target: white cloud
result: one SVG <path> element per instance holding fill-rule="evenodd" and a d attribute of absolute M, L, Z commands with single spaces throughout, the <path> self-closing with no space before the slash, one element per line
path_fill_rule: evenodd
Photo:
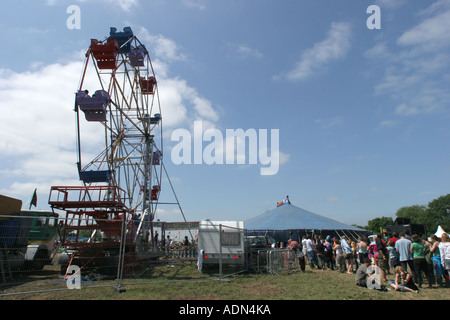
<path fill-rule="evenodd" d="M 105 2 L 110 6 L 114 6 L 113 7 L 118 5 L 121 9 L 127 12 L 128 12 L 134 7 L 138 5 L 139 1 L 140 0 L 101 0 Z M 82 2 L 88 1 L 86 0 L 79 0 Z"/>
<path fill-rule="evenodd" d="M 119 6 L 118 7 L 123 10 L 127 12 L 129 12 L 132 8 L 137 6 L 139 4 L 139 0 L 100 0 L 110 6 L 115 7 Z M 57 5 L 58 3 L 62 1 L 56 0 L 45 0 L 46 5 L 51 6 Z M 76 1 L 81 3 L 89 1 L 87 0 L 76 0 Z"/>
<path fill-rule="evenodd" d="M 371 49 L 367 50 L 364 54 L 365 57 L 369 59 L 376 59 L 381 61 L 384 60 L 390 60 L 394 58 L 394 56 L 389 51 L 386 42 L 377 42 Z"/>
<path fill-rule="evenodd" d="M 0 142 L 0 156 L 2 160 L 0 192 L 7 195 L 25 198 L 31 195 L 32 190 L 37 187 L 41 194 L 40 199 L 47 198 L 51 183 L 64 183 L 76 181 L 78 175 L 76 169 L 74 108 L 74 95 L 82 66 L 82 61 L 75 61 L 65 64 L 54 64 L 42 67 L 32 71 L 18 73 L 8 70 L 0 70 L 0 123 L 2 130 Z"/>
<path fill-rule="evenodd" d="M 170 63 L 177 61 L 187 61 L 187 57 L 182 51 L 182 47 L 172 40 L 161 35 L 152 35 L 145 27 L 139 27 L 137 33 L 139 38 L 146 46 L 150 52 L 158 80 L 158 86 L 163 110 L 164 126 L 170 129 L 191 124 L 196 120 L 202 120 L 206 122 L 215 123 L 219 120 L 219 114 L 210 101 L 199 93 L 196 89 L 188 85 L 187 81 L 178 77 L 170 77 Z"/>
<path fill-rule="evenodd" d="M 416 106 L 410 106 L 405 103 L 402 104 L 396 107 L 395 112 L 396 114 L 403 115 L 415 115 L 421 112 L 420 111 Z"/>
<path fill-rule="evenodd" d="M 326 199 L 327 202 L 335 202 L 339 201 L 339 197 L 335 196 L 327 196 Z"/>
<path fill-rule="evenodd" d="M 284 152 L 279 152 L 279 164 L 281 165 L 286 163 L 290 160 L 291 156 L 290 154 L 282 153 Z"/>
<path fill-rule="evenodd" d="M 219 114 L 213 107 L 211 102 L 207 99 L 201 96 L 196 89 L 188 86 L 187 81 L 179 78 L 163 78 L 159 80 L 159 91 L 164 111 L 163 115 L 164 119 L 164 126 L 168 128 L 173 128 L 192 123 L 195 120 L 204 120 L 213 122 L 217 122 L 219 119 Z"/>
<path fill-rule="evenodd" d="M 371 50 L 366 52 L 366 57 L 381 62 L 385 67 L 384 76 L 381 82 L 375 87 L 375 93 L 379 95 L 389 95 L 393 100 L 395 107 L 393 111 L 398 115 L 405 116 L 411 116 L 441 112 L 446 110 L 450 100 L 448 69 L 450 64 L 450 39 L 447 34 L 450 26 L 450 0 L 437 2 L 420 13 L 421 22 L 402 33 L 397 40 L 394 49 L 389 50 L 386 42 L 379 42 Z"/>
<path fill-rule="evenodd" d="M 253 58 L 254 59 L 262 59 L 264 56 L 258 49 L 252 48 L 245 44 L 230 43 L 228 46 L 230 47 L 232 52 L 232 56 L 241 59 Z"/>
<path fill-rule="evenodd" d="M 291 80 L 301 80 L 309 77 L 318 72 L 319 72 L 331 62 L 344 58 L 350 49 L 351 45 L 350 39 L 351 37 L 351 27 L 349 23 L 341 22 L 337 23 L 335 22 L 331 24 L 331 28 L 326 39 L 317 43 L 311 48 L 305 51 L 302 56 L 301 60 L 297 63 L 295 68 L 287 74 L 287 78 Z"/>
<path fill-rule="evenodd" d="M 155 219 L 158 219 L 164 221 L 170 221 L 174 219 L 179 219 L 180 215 L 180 209 L 164 209 L 160 207 L 162 206 L 158 206 L 158 207 L 156 210 L 156 214 Z"/>
<path fill-rule="evenodd" d="M 383 7 L 392 8 L 396 8 L 401 6 L 406 3 L 406 0 L 375 0 L 375 4 Z"/>
<path fill-rule="evenodd" d="M 3 155 L 22 155 L 31 152 L 40 153 L 42 146 L 53 148 L 67 148 L 67 135 L 74 136 L 73 130 L 66 130 L 69 122 L 74 129 L 73 120 L 73 100 L 82 64 L 81 62 L 74 62 L 65 65 L 59 64 L 49 65 L 36 70 L 22 73 L 17 73 L 7 70 L 0 70 L 0 109 L 2 113 L 0 124 L 2 128 L 2 139 L 0 143 L 0 149 Z"/>
<path fill-rule="evenodd" d="M 118 2 L 121 7 L 126 11 L 129 11 L 132 7 L 137 6 L 137 5 L 139 1 L 137 0 L 119 0 Z M 116 0 L 111 0 L 110 2 L 116 3 L 118 1 Z"/>
<path fill-rule="evenodd" d="M 448 0 L 438 0 L 432 4 L 428 7 L 420 12 L 420 14 L 425 15 L 429 15 L 444 11 L 450 9 L 450 1 Z"/>
<path fill-rule="evenodd" d="M 422 50 L 432 51 L 450 45 L 450 38 L 448 35 L 448 31 L 450 28 L 450 10 L 448 10 L 426 19 L 416 26 L 402 34 L 398 40 L 398 44 L 405 46 L 420 46 Z"/>
<path fill-rule="evenodd" d="M 182 0 L 183 5 L 188 6 L 186 7 L 196 8 L 202 10 L 206 10 L 206 0 Z"/>
<path fill-rule="evenodd" d="M 396 121 L 390 120 L 385 120 L 380 123 L 380 127 L 394 127 L 397 123 Z"/>
<path fill-rule="evenodd" d="M 182 48 L 174 41 L 161 35 L 154 35 L 149 32 L 146 28 L 140 27 L 137 33 L 140 40 L 145 44 L 147 48 L 150 52 L 150 54 L 155 55 L 159 59 L 169 62 L 178 61 L 186 61 L 186 57 L 185 54 L 181 53 Z"/>
<path fill-rule="evenodd" d="M 342 124 L 344 121 L 343 117 L 339 116 L 329 119 L 317 119 L 314 121 L 315 123 L 320 125 L 323 129 L 326 129 L 334 127 Z"/>

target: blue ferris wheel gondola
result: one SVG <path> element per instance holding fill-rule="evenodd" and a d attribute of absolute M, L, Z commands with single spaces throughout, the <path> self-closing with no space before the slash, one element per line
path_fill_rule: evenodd
<path fill-rule="evenodd" d="M 117 28 L 111 26 L 110 31 L 110 39 L 115 39 L 118 43 L 120 50 L 121 53 L 129 53 L 131 50 L 131 45 L 130 38 L 131 40 L 134 36 L 132 29 L 129 27 L 125 27 L 122 32 L 117 32 Z"/>

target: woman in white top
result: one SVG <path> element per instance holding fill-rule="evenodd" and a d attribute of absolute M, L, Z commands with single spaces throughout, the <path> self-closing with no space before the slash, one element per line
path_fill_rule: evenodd
<path fill-rule="evenodd" d="M 441 260 L 442 264 L 446 270 L 450 271 L 450 246 L 449 235 L 445 233 L 444 232 L 441 236 L 442 240 L 439 245 L 440 254 L 441 256 Z"/>

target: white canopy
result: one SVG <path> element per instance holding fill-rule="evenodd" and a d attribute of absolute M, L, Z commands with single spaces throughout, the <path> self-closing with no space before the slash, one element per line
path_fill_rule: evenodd
<path fill-rule="evenodd" d="M 436 236 L 440 238 L 444 232 L 445 233 L 446 233 L 442 228 L 441 226 L 438 226 L 438 228 L 435 234 Z"/>

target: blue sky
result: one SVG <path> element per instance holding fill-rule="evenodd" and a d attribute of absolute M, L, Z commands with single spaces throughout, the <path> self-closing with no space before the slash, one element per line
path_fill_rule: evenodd
<path fill-rule="evenodd" d="M 47 209 L 49 188 L 53 185 L 78 185 L 75 148 L 74 97 L 81 74 L 83 58 L 92 38 L 101 39 L 109 35 L 109 28 L 130 26 L 149 50 L 157 72 L 165 132 L 165 163 L 187 219 L 245 220 L 272 208 L 288 194 L 295 205 L 345 223 L 366 225 L 368 220 L 383 216 L 393 217 L 400 207 L 428 202 L 449 192 L 450 182 L 450 107 L 450 36 L 450 1 L 366 0 L 362 1 L 236 0 L 85 0 L 9 1 L 0 12 L 3 49 L 0 53 L 0 164 L 0 193 L 29 201 L 34 189 L 38 187 L 38 208 Z M 190 128 L 195 118 L 226 133 L 225 129 L 279 129 L 280 167 L 276 176 L 260 176 L 260 165 L 173 165 L 169 153 L 176 143 L 170 140 L 170 133 L 177 128 Z M 381 29 L 369 30 L 366 25 L 369 5 L 378 5 L 381 10 Z M 70 15 L 66 11 L 70 5 L 78 5 L 81 11 L 81 29 L 67 29 L 66 22 Z M 158 212 L 157 219 L 180 222 L 182 216 L 171 207 Z M 161 199 L 172 198 L 171 191 L 165 188 Z"/>

